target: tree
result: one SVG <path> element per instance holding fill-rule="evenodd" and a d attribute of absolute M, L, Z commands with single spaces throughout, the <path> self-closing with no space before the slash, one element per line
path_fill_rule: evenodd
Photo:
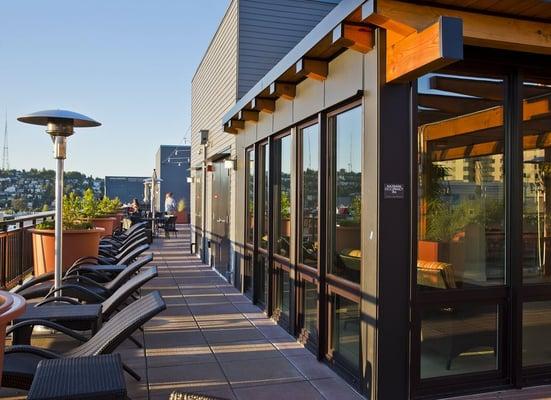
<path fill-rule="evenodd" d="M 11 203 L 11 207 L 14 211 L 19 212 L 28 210 L 27 209 L 27 202 L 22 198 L 14 198 Z"/>

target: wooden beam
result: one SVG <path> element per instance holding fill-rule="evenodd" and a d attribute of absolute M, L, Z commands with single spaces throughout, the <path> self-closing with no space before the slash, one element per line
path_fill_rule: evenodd
<path fill-rule="evenodd" d="M 254 122 L 258 121 L 259 116 L 259 112 L 255 110 L 241 110 L 238 114 L 238 119 L 244 121 L 254 121 Z"/>
<path fill-rule="evenodd" d="M 231 130 L 231 128 L 236 129 L 244 129 L 245 125 L 245 122 L 241 120 L 234 119 L 230 119 L 232 120 L 228 121 L 228 126 Z"/>
<path fill-rule="evenodd" d="M 406 37 L 417 32 L 415 28 L 409 25 L 383 15 L 379 12 L 374 9 L 374 1 L 368 1 L 362 5 L 362 21 L 372 24 L 394 33 L 400 37 Z"/>
<path fill-rule="evenodd" d="M 499 101 L 495 101 L 484 99 L 473 98 L 448 95 L 441 95 L 420 93 L 417 98 L 419 106 L 442 111 L 443 113 L 459 115 L 471 113 L 497 106 L 501 104 Z"/>
<path fill-rule="evenodd" d="M 332 30 L 332 40 L 333 44 L 338 45 L 363 53 L 367 53 L 373 49 L 374 43 L 373 30 L 366 25 L 345 23 L 342 23 Z"/>
<path fill-rule="evenodd" d="M 234 127 L 231 127 L 230 124 L 230 120 L 228 123 L 224 124 L 223 128 L 224 132 L 232 134 L 238 134 L 238 130 Z"/>
<path fill-rule="evenodd" d="M 328 61 L 310 59 L 306 58 L 301 58 L 295 65 L 295 70 L 296 74 L 308 77 L 309 78 L 322 81 L 327 79 L 328 71 Z"/>
<path fill-rule="evenodd" d="M 260 112 L 273 113 L 275 110 L 275 100 L 271 99 L 263 98 L 254 98 L 251 102 L 251 108 L 255 110 Z"/>
<path fill-rule="evenodd" d="M 437 22 L 422 31 L 410 35 L 387 47 L 386 64 L 386 82 L 406 82 L 427 73 L 443 67 L 463 58 L 462 21 L 456 18 L 440 17 Z"/>
<path fill-rule="evenodd" d="M 446 120 L 428 124 L 422 127 L 426 141 L 436 140 L 474 133 L 502 126 L 504 123 L 503 106 L 498 106 L 482 111 L 460 116 Z M 523 121 L 528 121 L 535 119 L 551 116 L 551 96 L 526 100 L 523 101 Z"/>
<path fill-rule="evenodd" d="M 376 18 L 386 18 L 410 26 L 419 31 L 424 29 L 434 23 L 441 16 L 448 16 L 462 19 L 464 43 L 469 45 L 551 55 L 551 24 L 520 19 L 511 18 L 430 6 L 413 4 L 413 2 L 405 2 L 393 0 L 377 0 Z"/>
<path fill-rule="evenodd" d="M 490 100 L 502 101 L 504 97 L 504 93 L 505 87 L 501 81 L 496 81 L 469 79 L 459 77 L 441 76 L 436 75 L 429 78 L 429 88 L 448 92 L 477 97 Z M 524 85 L 522 91 L 523 96 L 526 98 L 544 95 L 551 93 L 551 88 L 543 86 L 529 85 Z"/>
<path fill-rule="evenodd" d="M 269 88 L 269 95 L 283 98 L 287 100 L 293 100 L 296 95 L 296 85 L 292 83 L 272 82 Z"/>

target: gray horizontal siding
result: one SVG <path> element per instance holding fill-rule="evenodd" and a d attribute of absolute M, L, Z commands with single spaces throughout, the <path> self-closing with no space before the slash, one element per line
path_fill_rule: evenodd
<path fill-rule="evenodd" d="M 253 86 L 316 25 L 330 12 L 339 1 L 334 0 L 239 0 L 239 45 L 238 68 L 238 97 L 241 98 Z"/>

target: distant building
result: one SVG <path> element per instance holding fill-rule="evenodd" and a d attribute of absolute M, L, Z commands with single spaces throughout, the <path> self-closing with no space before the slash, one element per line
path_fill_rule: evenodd
<path fill-rule="evenodd" d="M 148 177 L 110 176 L 105 176 L 105 195 L 111 198 L 117 197 L 124 203 L 131 202 L 133 198 L 137 198 L 140 203 L 143 201 L 144 193 L 144 180 Z"/>
<path fill-rule="evenodd" d="M 190 175 L 190 165 L 191 149 L 189 145 L 161 145 L 156 155 L 156 160 L 155 164 L 158 177 L 162 180 L 156 206 L 158 210 L 164 211 L 164 200 L 167 192 L 172 192 L 178 208 L 179 214 L 178 222 L 185 223 L 189 223 L 190 205 L 190 185 L 187 180 Z M 183 201 L 183 211 L 180 210 Z"/>

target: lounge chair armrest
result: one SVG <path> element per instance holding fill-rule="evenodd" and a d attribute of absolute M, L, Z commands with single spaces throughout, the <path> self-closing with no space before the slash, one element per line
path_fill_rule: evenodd
<path fill-rule="evenodd" d="M 33 326 L 38 326 L 36 325 L 47 327 L 71 337 L 82 342 L 89 341 L 86 337 L 72 330 L 52 321 L 47 320 L 35 319 L 23 321 L 13 325 L 6 330 L 6 335 L 10 334 L 16 330 L 24 327 Z"/>
<path fill-rule="evenodd" d="M 113 278 L 107 274 L 86 266 L 82 266 L 67 272 L 65 278 L 68 278 L 74 276 L 86 276 L 91 277 L 97 282 L 108 282 Z M 81 275 L 85 273 L 87 275 Z"/>
<path fill-rule="evenodd" d="M 53 272 L 51 273 L 44 274 L 34 278 L 27 282 L 22 285 L 15 290 L 14 289 L 14 293 L 18 293 L 24 290 L 37 284 L 51 280 L 55 277 Z"/>
<path fill-rule="evenodd" d="M 73 266 L 78 263 L 82 263 L 84 261 L 98 261 L 98 257 L 94 256 L 84 256 L 79 258 L 73 262 Z"/>
<path fill-rule="evenodd" d="M 87 276 L 83 275 L 70 275 L 65 277 L 61 280 L 64 282 L 73 281 L 82 282 L 89 285 L 97 287 L 101 289 L 105 289 L 104 288 L 101 284 Z"/>
<path fill-rule="evenodd" d="M 41 348 L 35 346 L 27 345 L 14 345 L 5 348 L 5 354 L 23 353 L 27 353 L 34 354 L 47 359 L 56 359 L 61 357 L 61 355 L 51 351 Z"/>
<path fill-rule="evenodd" d="M 95 299 L 99 302 L 103 302 L 105 299 L 104 297 L 92 291 L 87 288 L 77 284 L 65 284 L 58 288 L 59 289 L 52 288 L 49 293 L 44 298 L 48 298 L 52 296 L 56 293 L 66 289 L 72 289 L 83 294 L 87 296 L 89 296 Z"/>
<path fill-rule="evenodd" d="M 75 299 L 65 296 L 60 296 L 58 297 L 53 297 L 47 298 L 41 301 L 34 306 L 34 307 L 38 307 L 54 302 L 61 302 L 68 303 L 74 305 L 80 305 L 81 303 Z"/>

